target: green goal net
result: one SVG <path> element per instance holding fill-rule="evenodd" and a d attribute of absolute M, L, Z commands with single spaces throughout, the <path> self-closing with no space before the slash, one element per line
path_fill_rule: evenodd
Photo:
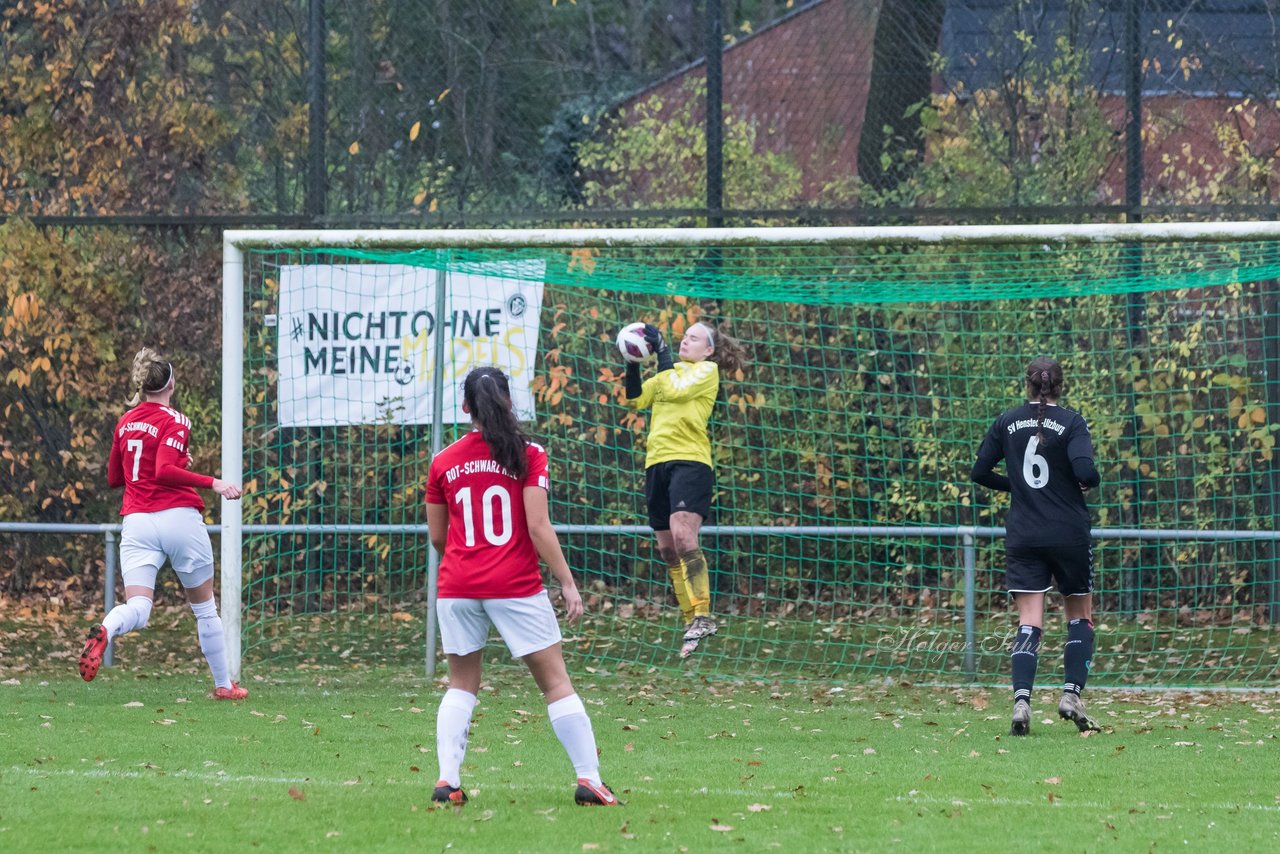
<path fill-rule="evenodd" d="M 1094 518 L 1097 644 L 1092 685 L 1272 685 L 1280 658 L 1279 470 L 1273 448 L 1280 421 L 1280 243 L 1249 228 L 1130 228 L 740 230 L 716 232 L 393 233 L 233 235 L 236 263 L 229 268 L 242 315 L 241 382 L 244 500 L 236 574 L 244 661 L 422 660 L 432 567 L 422 496 L 432 450 L 468 429 L 457 409 L 461 379 L 476 364 L 497 364 L 512 374 L 518 408 L 552 459 L 552 517 L 587 604 L 586 621 L 566 629 L 566 652 L 593 667 L 653 667 L 727 676 L 1005 684 L 1015 616 L 1003 591 L 1003 521 L 1008 499 L 968 482 L 977 447 L 996 415 L 1020 401 L 1022 369 L 1036 355 L 1057 357 L 1067 377 L 1063 402 L 1089 419 L 1102 485 L 1087 496 Z M 681 619 L 646 519 L 643 490 L 647 414 L 624 406 L 616 330 L 637 319 L 655 324 L 672 340 L 700 319 L 741 340 L 752 363 L 741 376 L 724 377 L 710 426 L 716 473 L 715 507 L 703 533 L 721 631 L 687 663 L 678 659 Z M 1061 677 L 1062 598 L 1050 593 L 1039 678 L 1048 685 Z"/>

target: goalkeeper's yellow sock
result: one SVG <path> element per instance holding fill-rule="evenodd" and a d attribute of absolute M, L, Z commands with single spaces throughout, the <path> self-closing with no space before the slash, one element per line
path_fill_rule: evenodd
<path fill-rule="evenodd" d="M 690 602 L 694 616 L 709 616 L 711 598 L 709 576 L 706 558 L 701 548 L 696 548 L 680 555 L 681 560 L 685 568 L 685 575 L 689 591 Z"/>
<path fill-rule="evenodd" d="M 686 578 L 686 567 L 682 561 L 674 565 L 669 565 L 668 569 L 674 591 L 681 611 L 684 624 L 691 622 L 694 615 L 693 607 L 691 603 L 689 587 Z"/>

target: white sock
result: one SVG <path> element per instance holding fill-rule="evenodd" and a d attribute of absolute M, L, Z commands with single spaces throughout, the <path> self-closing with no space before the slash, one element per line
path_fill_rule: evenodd
<path fill-rule="evenodd" d="M 107 631 L 109 639 L 119 636 L 146 626 L 152 610 L 152 601 L 144 596 L 132 596 L 125 602 L 114 607 L 103 620 L 102 624 Z"/>
<path fill-rule="evenodd" d="M 591 722 L 577 693 L 548 704 L 548 717 L 555 732 L 565 749 L 579 778 L 584 778 L 596 785 L 602 785 L 599 769 L 598 753 Z"/>
<path fill-rule="evenodd" d="M 215 600 L 212 598 L 204 602 L 190 605 L 196 617 L 199 643 L 202 651 L 208 663 L 216 688 L 230 688 L 232 684 L 229 673 L 223 624 L 219 616 Z"/>
<path fill-rule="evenodd" d="M 472 714 L 477 701 L 477 696 L 464 690 L 449 688 L 441 700 L 436 720 L 439 778 L 453 787 L 460 787 L 460 768 L 465 756 Z"/>

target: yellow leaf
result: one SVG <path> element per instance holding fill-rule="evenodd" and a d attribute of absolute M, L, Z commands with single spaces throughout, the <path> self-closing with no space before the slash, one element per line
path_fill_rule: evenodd
<path fill-rule="evenodd" d="M 438 207 L 438 199 L 432 198 L 428 207 L 428 211 L 433 213 L 437 211 Z"/>
<path fill-rule="evenodd" d="M 425 199 L 427 194 L 426 190 L 421 190 L 413 199 L 413 204 L 416 206 L 422 204 Z"/>
<path fill-rule="evenodd" d="M 348 153 L 353 156 L 359 154 L 360 147 L 358 142 L 352 142 L 348 149 Z"/>
<path fill-rule="evenodd" d="M 421 127 L 421 121 L 413 123 L 409 133 L 409 139 L 412 141 L 416 140 L 419 134 Z"/>
<path fill-rule="evenodd" d="M 1263 424 L 1266 420 L 1266 415 L 1265 410 L 1261 407 L 1256 407 L 1250 411 L 1250 419 L 1256 424 Z"/>
<path fill-rule="evenodd" d="M 447 87 L 438 95 L 436 99 L 437 103 L 443 100 L 449 93 L 452 89 Z"/>

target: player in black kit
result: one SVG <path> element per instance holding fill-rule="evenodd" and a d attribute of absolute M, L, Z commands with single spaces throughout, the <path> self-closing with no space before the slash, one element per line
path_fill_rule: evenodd
<path fill-rule="evenodd" d="M 1083 492 L 1100 484 L 1087 423 L 1080 414 L 1057 404 L 1065 382 L 1060 364 L 1043 356 L 1032 361 L 1026 371 L 1027 403 L 1000 414 L 982 442 L 970 477 L 974 482 L 1012 495 L 1006 521 L 1006 584 L 1018 607 L 1019 625 L 1011 656 L 1014 699 L 1011 735 L 1030 734 L 1030 701 L 1042 631 L 1044 597 L 1055 581 L 1064 598 L 1068 629 L 1064 655 L 1066 678 L 1058 714 L 1075 723 L 1081 732 L 1096 728 L 1087 715 L 1081 696 L 1094 650 L 1092 607 L 1093 572 L 1090 516 Z M 1004 459 L 1006 475 L 993 470 Z"/>

